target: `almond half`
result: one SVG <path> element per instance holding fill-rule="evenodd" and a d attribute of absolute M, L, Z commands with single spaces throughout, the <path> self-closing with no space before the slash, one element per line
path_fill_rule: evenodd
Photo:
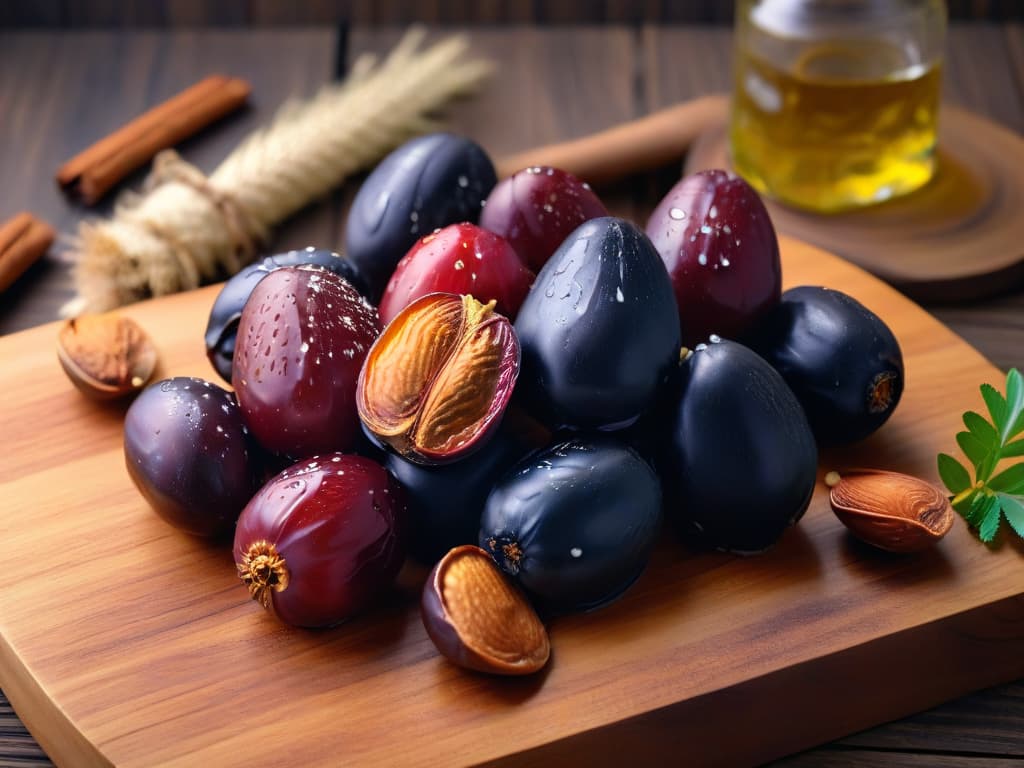
<path fill-rule="evenodd" d="M 825 480 L 831 486 L 830 501 L 832 509 L 843 524 L 856 536 L 867 543 L 887 551 L 902 553 L 919 551 L 935 544 L 952 528 L 955 515 L 948 498 L 934 485 L 911 475 L 881 470 L 852 470 L 844 473 L 833 483 L 833 472 Z"/>
<path fill-rule="evenodd" d="M 70 320 L 62 326 L 58 336 L 57 351 L 59 362 L 72 382 L 84 395 L 97 400 L 109 400 L 139 392 L 153 376 L 157 363 L 156 347 L 140 326 L 130 319 L 116 313 L 106 313 L 95 315 L 84 315 Z"/>
<path fill-rule="evenodd" d="M 471 544 L 451 549 L 435 566 L 425 584 L 421 603 L 422 619 L 428 634 L 442 655 L 459 666 L 492 674 L 523 675 L 538 671 L 547 663 L 550 653 L 550 645 L 545 627 L 524 595 L 504 575 L 485 551 Z"/>

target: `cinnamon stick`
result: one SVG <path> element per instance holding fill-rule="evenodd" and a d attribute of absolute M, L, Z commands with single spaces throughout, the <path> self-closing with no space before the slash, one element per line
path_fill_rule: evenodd
<path fill-rule="evenodd" d="M 39 258 L 45 253 L 55 238 L 55 231 L 49 225 L 26 212 L 22 212 L 0 225 L 0 292 L 4 291 Z"/>
<path fill-rule="evenodd" d="M 221 75 L 212 75 L 143 114 L 94 144 L 61 166 L 56 175 L 57 183 L 73 196 L 90 205 L 96 203 L 111 188 L 133 171 L 150 161 L 160 150 L 172 147 L 243 105 L 252 90 L 246 81 Z"/>

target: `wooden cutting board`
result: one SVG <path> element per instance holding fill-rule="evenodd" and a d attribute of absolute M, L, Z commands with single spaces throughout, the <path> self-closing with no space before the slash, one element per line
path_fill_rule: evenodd
<path fill-rule="evenodd" d="M 666 536 L 645 576 L 618 603 L 592 614 L 563 618 L 550 625 L 554 656 L 546 672 L 531 679 L 495 679 L 458 670 L 439 658 L 417 619 L 417 573 L 407 572 L 398 588 L 371 613 L 335 630 L 314 632 L 285 628 L 253 603 L 235 576 L 229 548 L 205 544 L 169 528 L 146 507 L 124 471 L 121 444 L 122 407 L 93 405 L 72 389 L 54 355 L 55 324 L 0 339 L 4 458 L 0 466 L 0 685 L 52 759 L 63 765 L 283 765 L 621 764 L 625 755 L 638 764 L 743 764 L 764 761 L 1024 674 L 1024 559 L 1012 542 L 990 551 L 960 521 L 936 550 L 905 558 L 877 553 L 852 540 L 829 510 L 821 484 L 806 516 L 769 554 L 748 558 L 689 552 Z M 839 286 L 882 315 L 902 341 L 908 378 L 903 402 L 888 426 L 854 450 L 822 457 L 822 470 L 848 465 L 876 465 L 936 479 L 935 452 L 952 450 L 962 410 L 982 407 L 977 385 L 1004 377 L 955 334 L 885 284 L 845 262 L 797 241 L 783 240 L 785 283 Z M 161 347 L 165 374 L 211 376 L 201 336 L 216 287 L 129 307 Z"/>

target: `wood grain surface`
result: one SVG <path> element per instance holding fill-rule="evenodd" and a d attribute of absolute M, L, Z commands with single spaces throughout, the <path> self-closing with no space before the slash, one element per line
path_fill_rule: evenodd
<path fill-rule="evenodd" d="M 331 30 L 128 32 L 11 32 L 0 29 L 0 139 L 1 213 L 28 206 L 67 233 L 85 211 L 68 205 L 47 180 L 53 165 L 118 123 L 213 69 L 253 76 L 257 102 L 251 112 L 224 124 L 183 147 L 186 158 L 210 170 L 242 134 L 267 117 L 266 109 L 284 98 L 287 89 L 307 94 L 332 73 L 338 40 Z M 504 63 L 510 55 L 519 62 L 513 69 L 499 68 L 499 82 L 513 98 L 507 99 L 497 89 L 456 109 L 455 128 L 485 140 L 493 151 L 503 153 L 583 135 L 662 106 L 730 87 L 730 31 L 705 27 L 583 30 L 564 26 L 556 30 L 517 28 L 473 30 L 481 51 Z M 780 765 L 870 766 L 999 765 L 1024 757 L 1024 681 L 987 690 L 782 761 Z M 999 121 L 1019 134 L 1024 128 L 1024 26 L 1013 24 L 951 27 L 944 78 L 944 97 Z M 1024 294 L 1016 293 L 970 305 L 929 309 L 1001 368 L 1024 365 Z M 9 332 L 51 320 L 70 292 L 65 267 L 51 257 L 0 302 L 0 332 Z M 329 201 L 303 212 L 278 234 L 280 246 L 337 243 L 350 190 Z M 678 176 L 675 168 L 617 186 L 608 197 L 613 212 L 643 220 L 661 195 Z M 0 766 L 47 764 L 45 755 L 23 729 L 0 694 Z M 395 32 L 355 29 L 352 46 L 383 50 Z M 606 33 L 615 57 L 601 55 Z M 607 76 L 613 85 L 603 89 L 597 81 Z"/>
<path fill-rule="evenodd" d="M 767 555 L 748 558 L 686 552 L 667 537 L 637 587 L 607 610 L 552 622 L 553 661 L 546 673 L 530 680 L 497 680 L 462 672 L 438 657 L 417 619 L 418 574 L 409 573 L 403 584 L 366 616 L 329 632 L 304 632 L 285 627 L 252 603 L 234 573 L 228 548 L 203 543 L 171 529 L 148 509 L 123 470 L 122 408 L 95 406 L 71 388 L 53 358 L 54 324 L 0 339 L 8 459 L 0 471 L 0 513 L 8 530 L 0 545 L 7 578 L 0 588 L 0 681 L 51 756 L 68 765 L 166 765 L 342 762 L 369 765 L 436 765 L 442 762 L 544 764 L 583 757 L 591 764 L 619 764 L 613 746 L 651 762 L 685 746 L 695 763 L 747 764 L 773 758 L 1024 673 L 1024 560 L 1012 544 L 988 551 L 959 523 L 938 549 L 917 557 L 886 557 L 854 542 L 829 510 L 822 484 L 804 520 Z M 976 382 L 1000 376 L 980 355 L 891 288 L 824 252 L 787 239 L 783 243 L 785 284 L 818 283 L 842 287 L 881 315 L 902 341 L 908 382 L 900 408 L 882 431 L 853 449 L 822 456 L 823 468 L 876 464 L 935 479 L 934 453 L 950 446 L 960 410 L 981 405 Z M 163 375 L 210 375 L 201 339 L 216 287 L 132 306 L 124 311 L 150 332 L 163 354 Z"/>

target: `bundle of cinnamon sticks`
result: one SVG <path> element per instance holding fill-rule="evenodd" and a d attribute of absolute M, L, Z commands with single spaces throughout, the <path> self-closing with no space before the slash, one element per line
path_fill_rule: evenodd
<path fill-rule="evenodd" d="M 109 190 L 133 171 L 147 164 L 160 150 L 170 148 L 193 135 L 203 128 L 242 106 L 252 90 L 245 80 L 213 74 L 145 113 L 91 146 L 64 164 L 57 172 L 57 181 L 68 193 L 89 205 L 96 203 Z"/>

